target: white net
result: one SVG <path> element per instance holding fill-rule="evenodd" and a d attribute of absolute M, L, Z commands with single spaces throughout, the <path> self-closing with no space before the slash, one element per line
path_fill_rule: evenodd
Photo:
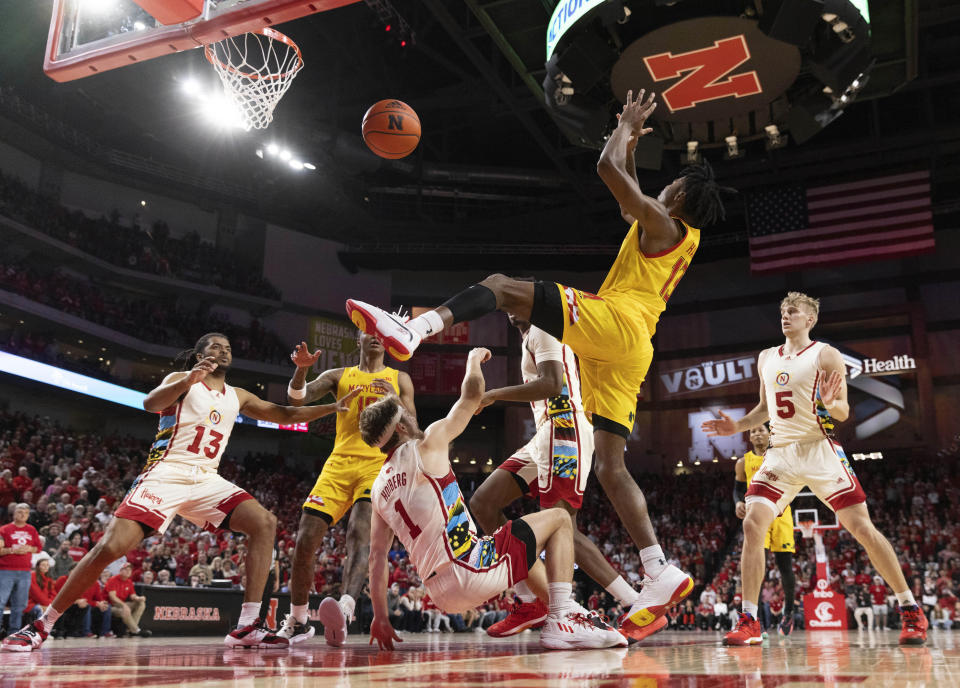
<path fill-rule="evenodd" d="M 303 65 L 300 51 L 294 42 L 279 32 L 265 27 L 262 31 L 241 34 L 207 46 L 205 51 L 207 58 L 214 66 L 223 84 L 225 92 L 239 110 L 243 129 L 264 129 L 272 122 L 274 109 Z"/>

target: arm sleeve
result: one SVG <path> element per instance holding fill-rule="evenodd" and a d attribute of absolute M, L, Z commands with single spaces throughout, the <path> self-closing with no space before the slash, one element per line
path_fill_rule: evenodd
<path fill-rule="evenodd" d="M 735 504 L 745 500 L 747 489 L 747 483 L 744 481 L 735 481 L 733 495 Z"/>
<path fill-rule="evenodd" d="M 534 357 L 535 363 L 540 363 L 546 361 L 552 361 L 563 362 L 563 345 L 555 338 L 535 326 L 531 325 L 530 331 L 527 337 L 526 345 L 530 350 Z"/>

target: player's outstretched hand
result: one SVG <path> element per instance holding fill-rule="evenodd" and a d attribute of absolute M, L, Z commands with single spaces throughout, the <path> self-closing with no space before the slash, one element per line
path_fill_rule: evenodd
<path fill-rule="evenodd" d="M 618 118 L 621 125 L 628 126 L 635 136 L 642 136 L 651 133 L 654 129 L 642 126 L 656 108 L 655 96 L 653 92 L 644 100 L 645 89 L 641 89 L 636 100 L 633 100 L 633 90 L 628 91 L 626 102 Z"/>
<path fill-rule="evenodd" d="M 496 400 L 489 391 L 484 393 L 480 401 L 477 409 L 473 415 L 478 415 L 482 410 L 488 406 L 492 405 Z"/>
<path fill-rule="evenodd" d="M 705 432 L 708 437 L 734 435 L 737 431 L 736 421 L 722 411 L 719 411 L 721 418 L 704 421 L 701 426 L 701 430 Z"/>
<path fill-rule="evenodd" d="M 395 394 L 395 391 L 390 381 L 384 378 L 375 378 L 370 384 L 373 391 L 382 395 L 387 396 Z"/>
<path fill-rule="evenodd" d="M 825 371 L 821 371 L 821 381 L 819 391 L 820 397 L 825 407 L 829 409 L 838 398 L 842 389 L 843 375 L 837 371 L 833 371 L 829 376 L 825 376 Z"/>
<path fill-rule="evenodd" d="M 206 376 L 214 371 L 217 367 L 216 359 L 212 356 L 208 356 L 199 361 L 191 370 L 187 378 L 188 383 L 192 385 L 203 380 Z"/>
<path fill-rule="evenodd" d="M 391 651 L 394 649 L 393 642 L 403 642 L 396 632 L 388 619 L 379 617 L 374 617 L 370 629 L 371 637 L 369 643 L 371 646 L 375 640 L 378 643 L 379 649 Z"/>
<path fill-rule="evenodd" d="M 322 350 L 319 349 L 315 352 L 311 354 L 306 342 L 302 342 L 295 347 L 290 356 L 291 360 L 297 367 L 304 368 L 309 368 L 316 364 L 321 354 Z"/>
<path fill-rule="evenodd" d="M 350 402 L 360 393 L 360 388 L 355 388 L 336 401 L 336 413 L 342 413 L 349 410 Z"/>
<path fill-rule="evenodd" d="M 471 350 L 468 355 L 468 360 L 476 360 L 481 364 L 489 361 L 492 355 L 488 349 L 482 347 L 478 347 Z"/>

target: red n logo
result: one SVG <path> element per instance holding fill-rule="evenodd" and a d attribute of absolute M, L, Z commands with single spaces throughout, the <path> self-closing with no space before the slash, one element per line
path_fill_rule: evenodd
<path fill-rule="evenodd" d="M 732 96 L 737 98 L 762 93 L 756 70 L 723 78 L 750 58 L 750 53 L 743 34 L 717 41 L 710 47 L 675 55 L 668 52 L 643 58 L 654 81 L 659 81 L 676 78 L 687 72 L 686 76 L 662 93 L 661 98 L 672 112 L 692 107 L 698 103 Z"/>

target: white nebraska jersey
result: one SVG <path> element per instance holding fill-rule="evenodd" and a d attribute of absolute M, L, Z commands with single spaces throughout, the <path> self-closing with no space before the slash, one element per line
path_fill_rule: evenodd
<path fill-rule="evenodd" d="M 785 356 L 783 346 L 767 349 L 760 369 L 765 391 L 770 420 L 772 447 L 781 447 L 788 444 L 832 437 L 834 422 L 820 399 L 819 390 L 821 375 L 818 357 L 827 344 L 820 342 L 814 342 L 795 354 Z"/>
<path fill-rule="evenodd" d="M 225 384 L 223 392 L 213 390 L 202 381 L 192 385 L 184 396 L 176 403 L 161 412 L 157 435 L 148 455 L 146 470 L 158 462 L 188 464 L 208 470 L 216 471 L 239 412 L 239 400 L 234 388 Z"/>
<path fill-rule="evenodd" d="M 452 470 L 442 477 L 433 477 L 424 472 L 419 452 L 417 440 L 410 440 L 389 454 L 373 484 L 371 498 L 373 508 L 402 542 L 421 579 L 425 580 L 441 566 L 456 560 L 469 566 L 478 567 L 484 565 L 482 547 L 474 547 L 477 542 L 476 527 L 470 515 Z"/>
<path fill-rule="evenodd" d="M 521 366 L 523 381 L 527 383 L 539 377 L 537 364 L 547 361 L 558 361 L 563 367 L 564 378 L 562 390 L 559 395 L 548 399 L 530 402 L 536 424 L 538 428 L 553 415 L 582 410 L 581 391 L 579 372 L 575 356 L 571 349 L 541 329 L 531 325 L 523 340 Z"/>

